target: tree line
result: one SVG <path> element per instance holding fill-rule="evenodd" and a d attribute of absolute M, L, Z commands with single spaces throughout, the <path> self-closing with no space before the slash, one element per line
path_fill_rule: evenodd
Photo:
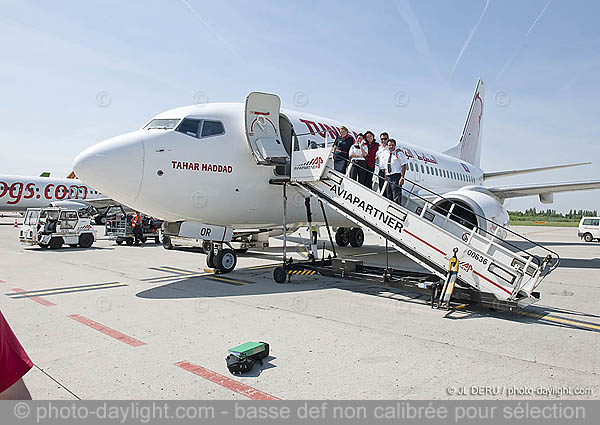
<path fill-rule="evenodd" d="M 560 213 L 553 209 L 541 210 L 538 211 L 534 206 L 523 211 L 508 211 L 510 218 L 515 220 L 552 219 L 556 221 L 569 220 L 579 220 L 583 217 L 591 216 L 596 217 L 598 216 L 598 210 L 578 210 L 572 209 L 567 213 Z"/>

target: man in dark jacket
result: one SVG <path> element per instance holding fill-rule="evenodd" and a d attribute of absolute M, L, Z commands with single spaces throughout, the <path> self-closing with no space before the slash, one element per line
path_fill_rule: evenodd
<path fill-rule="evenodd" d="M 355 140 L 349 134 L 348 130 L 344 125 L 340 129 L 341 136 L 337 137 L 334 143 L 335 147 L 334 160 L 334 168 L 335 170 L 345 174 L 348 165 L 349 157 L 349 151 Z"/>

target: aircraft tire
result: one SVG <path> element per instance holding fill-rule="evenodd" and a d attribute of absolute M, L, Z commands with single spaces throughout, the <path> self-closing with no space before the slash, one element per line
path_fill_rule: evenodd
<path fill-rule="evenodd" d="M 206 264 L 208 268 L 214 269 L 216 268 L 215 263 L 215 255 L 213 250 L 212 250 L 207 253 L 206 262 Z"/>
<path fill-rule="evenodd" d="M 352 247 L 358 248 L 362 246 L 364 242 L 364 233 L 362 229 L 360 228 L 353 228 L 348 232 L 349 242 Z"/>
<path fill-rule="evenodd" d="M 335 239 L 338 246 L 343 247 L 347 246 L 349 243 L 349 237 L 348 232 L 346 228 L 338 228 L 335 235 Z"/>
<path fill-rule="evenodd" d="M 234 250 L 228 248 L 220 249 L 214 259 L 215 267 L 217 269 L 222 273 L 228 273 L 234 270 L 237 263 L 237 256 Z"/>

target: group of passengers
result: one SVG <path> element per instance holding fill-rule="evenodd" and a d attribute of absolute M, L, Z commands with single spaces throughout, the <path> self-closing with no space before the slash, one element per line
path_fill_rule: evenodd
<path fill-rule="evenodd" d="M 346 127 L 342 126 L 340 130 L 340 136 L 335 140 L 334 161 L 335 170 L 345 174 L 348 170 L 349 177 L 372 189 L 374 183 L 375 169 L 377 168 L 378 179 L 375 180 L 380 190 L 387 181 L 386 189 L 384 196 L 400 205 L 402 198 L 402 187 L 408 161 L 402 149 L 396 147 L 396 140 L 390 139 L 387 131 L 380 134 L 379 143 L 376 142 L 375 136 L 372 131 L 357 134 L 356 138 L 352 137 Z"/>

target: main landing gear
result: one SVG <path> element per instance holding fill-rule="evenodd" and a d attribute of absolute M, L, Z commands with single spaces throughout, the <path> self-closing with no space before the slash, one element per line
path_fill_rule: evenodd
<path fill-rule="evenodd" d="M 362 246 L 364 242 L 364 233 L 362 229 L 358 227 L 356 228 L 347 228 L 341 227 L 336 230 L 335 239 L 338 246 L 344 247 L 349 244 L 353 247 L 357 248 Z"/>
<path fill-rule="evenodd" d="M 234 270 L 237 263 L 237 256 L 235 251 L 230 247 L 220 244 L 211 243 L 210 249 L 208 251 L 206 259 L 206 264 L 208 268 L 215 269 L 219 273 L 228 273 Z"/>

